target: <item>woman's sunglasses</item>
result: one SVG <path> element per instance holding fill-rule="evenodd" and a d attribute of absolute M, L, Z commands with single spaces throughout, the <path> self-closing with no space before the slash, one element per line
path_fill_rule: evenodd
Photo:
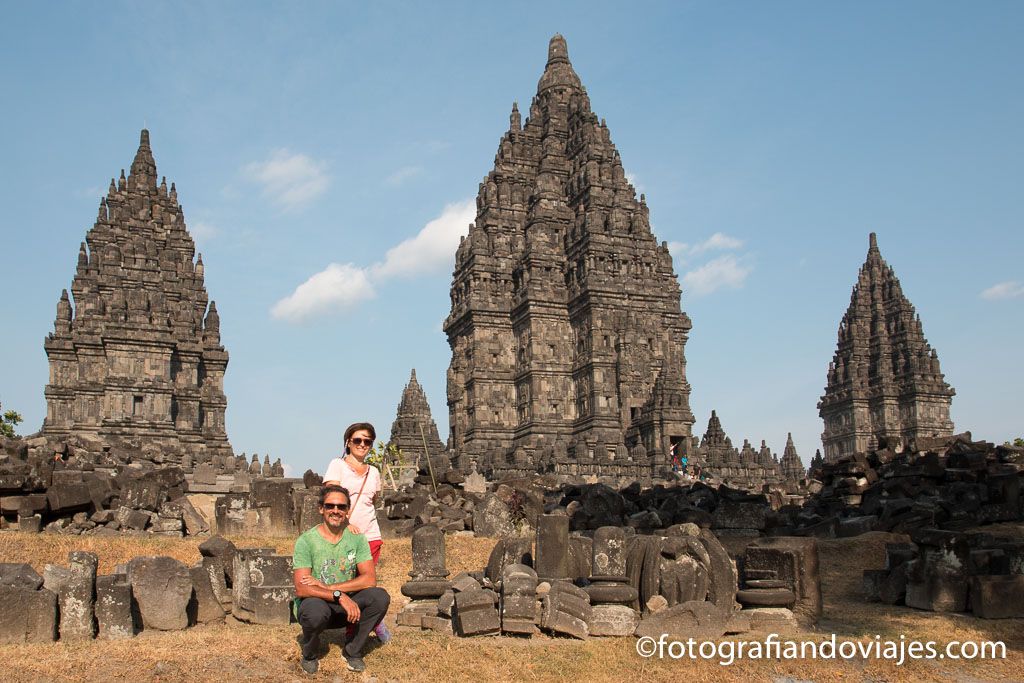
<path fill-rule="evenodd" d="M 326 510 L 334 510 L 345 511 L 349 509 L 349 504 L 336 504 L 326 503 L 321 506 Z"/>
<path fill-rule="evenodd" d="M 355 437 L 350 439 L 350 443 L 355 446 L 364 447 L 372 447 L 373 443 L 372 439 L 366 439 Z"/>

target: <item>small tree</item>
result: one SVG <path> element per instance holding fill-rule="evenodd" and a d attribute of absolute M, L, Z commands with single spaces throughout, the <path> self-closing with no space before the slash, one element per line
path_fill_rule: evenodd
<path fill-rule="evenodd" d="M 396 447 L 393 443 L 386 443 L 379 441 L 366 457 L 365 462 L 374 466 L 381 470 L 387 465 L 399 465 L 403 464 L 403 455 L 400 449 Z"/>
<path fill-rule="evenodd" d="M 22 416 L 14 410 L 8 410 L 1 415 L 0 420 L 0 434 L 7 437 L 16 437 L 15 427 L 24 420 Z M 2 405 L 0 405 L 0 410 L 2 410 Z"/>

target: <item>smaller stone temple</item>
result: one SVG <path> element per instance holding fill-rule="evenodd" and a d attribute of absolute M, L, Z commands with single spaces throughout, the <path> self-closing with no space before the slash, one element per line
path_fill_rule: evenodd
<path fill-rule="evenodd" d="M 773 454 L 763 439 L 758 451 L 745 439 L 741 449 L 735 448 L 730 438 L 726 434 L 716 413 L 713 409 L 706 431 L 699 444 L 695 444 L 689 459 L 690 464 L 723 483 L 736 488 L 758 491 L 763 484 L 799 481 L 805 477 L 805 471 L 789 434 L 782 462 Z"/>
<path fill-rule="evenodd" d="M 439 437 L 438 429 L 432 417 L 431 411 L 424 391 L 417 379 L 415 369 L 412 369 L 409 381 L 405 387 L 398 407 L 396 416 L 391 428 L 390 443 L 399 449 L 407 462 L 423 461 L 421 457 L 424 452 L 424 439 L 431 457 L 435 458 L 445 452 L 445 448 Z"/>
<path fill-rule="evenodd" d="M 100 202 L 98 215 L 79 250 L 70 296 L 65 289 L 58 302 L 54 330 L 44 341 L 51 376 L 45 390 L 47 412 L 41 434 L 56 437 L 84 434 L 189 454 L 197 463 L 232 454 L 224 422 L 227 401 L 222 387 L 229 356 L 220 340 L 220 319 L 215 303 L 209 300 L 204 283 L 204 265 L 187 230 L 175 186 L 158 179 L 148 131 L 142 129 L 139 146 L 127 177 L 123 171 Z"/>
<path fill-rule="evenodd" d="M 920 317 L 903 293 L 899 279 L 880 254 L 875 233 L 870 233 L 868 253 L 852 291 L 850 304 L 839 326 L 837 348 L 828 369 L 825 392 L 817 405 L 824 424 L 822 438 L 825 462 L 832 462 L 845 455 L 877 449 L 882 439 L 895 451 L 907 446 L 918 438 L 951 436 L 954 429 L 950 416 L 950 406 L 955 390 L 945 381 L 936 352 L 924 336 Z"/>

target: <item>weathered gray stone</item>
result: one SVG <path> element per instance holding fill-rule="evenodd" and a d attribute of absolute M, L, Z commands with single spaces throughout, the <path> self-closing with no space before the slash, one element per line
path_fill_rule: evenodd
<path fill-rule="evenodd" d="M 188 626 L 187 609 L 193 590 L 189 569 L 182 563 L 172 558 L 163 556 L 135 557 L 128 563 L 128 578 L 144 629 L 167 630 L 179 630 Z"/>
<path fill-rule="evenodd" d="M 565 581 L 556 581 L 551 583 L 550 590 L 542 596 L 540 625 L 543 630 L 584 639 L 589 636 L 589 623 L 592 617 L 592 609 L 586 592 Z"/>
<path fill-rule="evenodd" d="M 24 588 L 30 590 L 36 590 L 43 586 L 43 578 L 34 569 L 30 564 L 24 563 L 0 563 L 0 587 Z"/>
<path fill-rule="evenodd" d="M 61 640 L 69 641 L 91 639 L 95 636 L 95 583 L 98 560 L 95 554 L 73 550 L 69 555 L 69 568 L 48 564 L 44 570 L 44 588 L 57 594 L 59 607 L 59 632 Z"/>
<path fill-rule="evenodd" d="M 472 636 L 498 633 L 501 628 L 501 621 L 492 596 L 488 591 L 477 589 L 455 593 L 455 606 L 453 612 L 453 623 L 456 633 L 461 636 Z"/>
<path fill-rule="evenodd" d="M 210 572 L 205 565 L 201 564 L 189 570 L 192 582 L 193 592 L 187 607 L 187 612 L 190 624 L 223 622 L 225 615 L 225 611 L 215 592 Z"/>
<path fill-rule="evenodd" d="M 589 624 L 589 636 L 612 636 L 623 637 L 633 635 L 640 621 L 640 614 L 629 606 L 616 604 L 600 604 L 592 606 L 592 615 Z"/>
<path fill-rule="evenodd" d="M 801 625 L 814 625 L 820 617 L 822 610 L 822 602 L 816 539 L 799 537 L 766 537 L 749 544 L 744 553 L 744 567 L 774 571 L 777 579 L 790 582 L 796 600 L 792 609 Z M 777 603 L 770 606 L 782 606 Z"/>
<path fill-rule="evenodd" d="M 540 579 L 549 581 L 570 578 L 568 545 L 569 520 L 566 516 L 552 515 L 543 515 L 539 517 L 536 535 L 535 554 L 534 566 Z"/>
<path fill-rule="evenodd" d="M 34 590 L 26 587 L 0 586 L 0 603 L 3 607 L 0 611 L 0 644 L 42 643 L 53 642 L 57 636 L 57 595 L 48 589 Z"/>
<path fill-rule="evenodd" d="M 133 637 L 136 631 L 136 626 L 132 606 L 132 590 L 125 574 L 104 575 L 96 578 L 96 599 L 95 610 L 98 626 L 98 637 L 104 639 L 121 639 Z"/>
<path fill-rule="evenodd" d="M 635 631 L 635 636 L 659 638 L 664 633 L 670 637 L 683 640 L 691 637 L 698 638 L 718 638 L 726 632 L 731 611 L 726 611 L 709 602 L 701 601 L 693 601 L 673 606 L 658 612 L 645 615 Z"/>
<path fill-rule="evenodd" d="M 220 560 L 224 568 L 229 587 L 232 579 L 234 564 L 234 557 L 237 549 L 233 543 L 220 535 L 216 535 L 206 540 L 198 546 L 200 554 L 204 557 L 216 558 Z"/>
<path fill-rule="evenodd" d="M 971 579 L 970 597 L 971 609 L 977 617 L 988 619 L 1017 618 L 1024 618 L 1024 575 L 1015 574 L 1003 576 L 976 576 Z"/>

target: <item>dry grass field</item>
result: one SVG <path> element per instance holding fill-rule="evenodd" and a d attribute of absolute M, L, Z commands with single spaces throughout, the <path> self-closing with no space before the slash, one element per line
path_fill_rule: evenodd
<path fill-rule="evenodd" d="M 405 630 L 396 631 L 394 641 L 367 654 L 367 673 L 347 673 L 337 644 L 333 644 L 316 677 L 306 676 L 298 667 L 297 627 L 252 626 L 229 620 L 225 625 L 195 627 L 181 632 L 144 632 L 132 640 L 43 645 L 0 645 L 3 681 L 170 681 L 243 680 L 512 681 L 590 680 L 729 681 L 1024 681 L 1024 620 L 985 621 L 964 615 L 945 615 L 864 603 L 859 594 L 861 570 L 884 565 L 884 542 L 902 537 L 874 532 L 854 539 L 829 540 L 820 544 L 825 612 L 817 631 L 787 637 L 818 640 L 836 633 L 840 639 L 873 640 L 875 636 L 937 641 L 1001 640 L 1006 643 L 1007 659 L 991 661 L 913 661 L 900 666 L 883 660 L 743 660 L 728 666 L 702 660 L 644 659 L 635 652 L 635 639 L 594 639 L 587 642 L 538 636 L 530 639 L 499 637 L 463 639 Z M 167 554 L 190 564 L 199 560 L 198 540 L 137 537 L 103 538 L 6 533 L 0 533 L 0 562 L 29 562 L 40 571 L 47 562 L 64 563 L 70 550 L 90 550 L 99 556 L 101 573 L 111 572 L 116 564 L 139 555 Z M 409 539 L 386 541 L 378 580 L 393 595 L 392 613 L 404 599 L 398 591 L 412 565 Z M 493 543 L 491 539 L 451 538 L 447 546 L 448 567 L 452 572 L 483 567 Z M 270 546 L 289 554 L 292 539 L 264 538 L 231 538 L 239 547 Z"/>

